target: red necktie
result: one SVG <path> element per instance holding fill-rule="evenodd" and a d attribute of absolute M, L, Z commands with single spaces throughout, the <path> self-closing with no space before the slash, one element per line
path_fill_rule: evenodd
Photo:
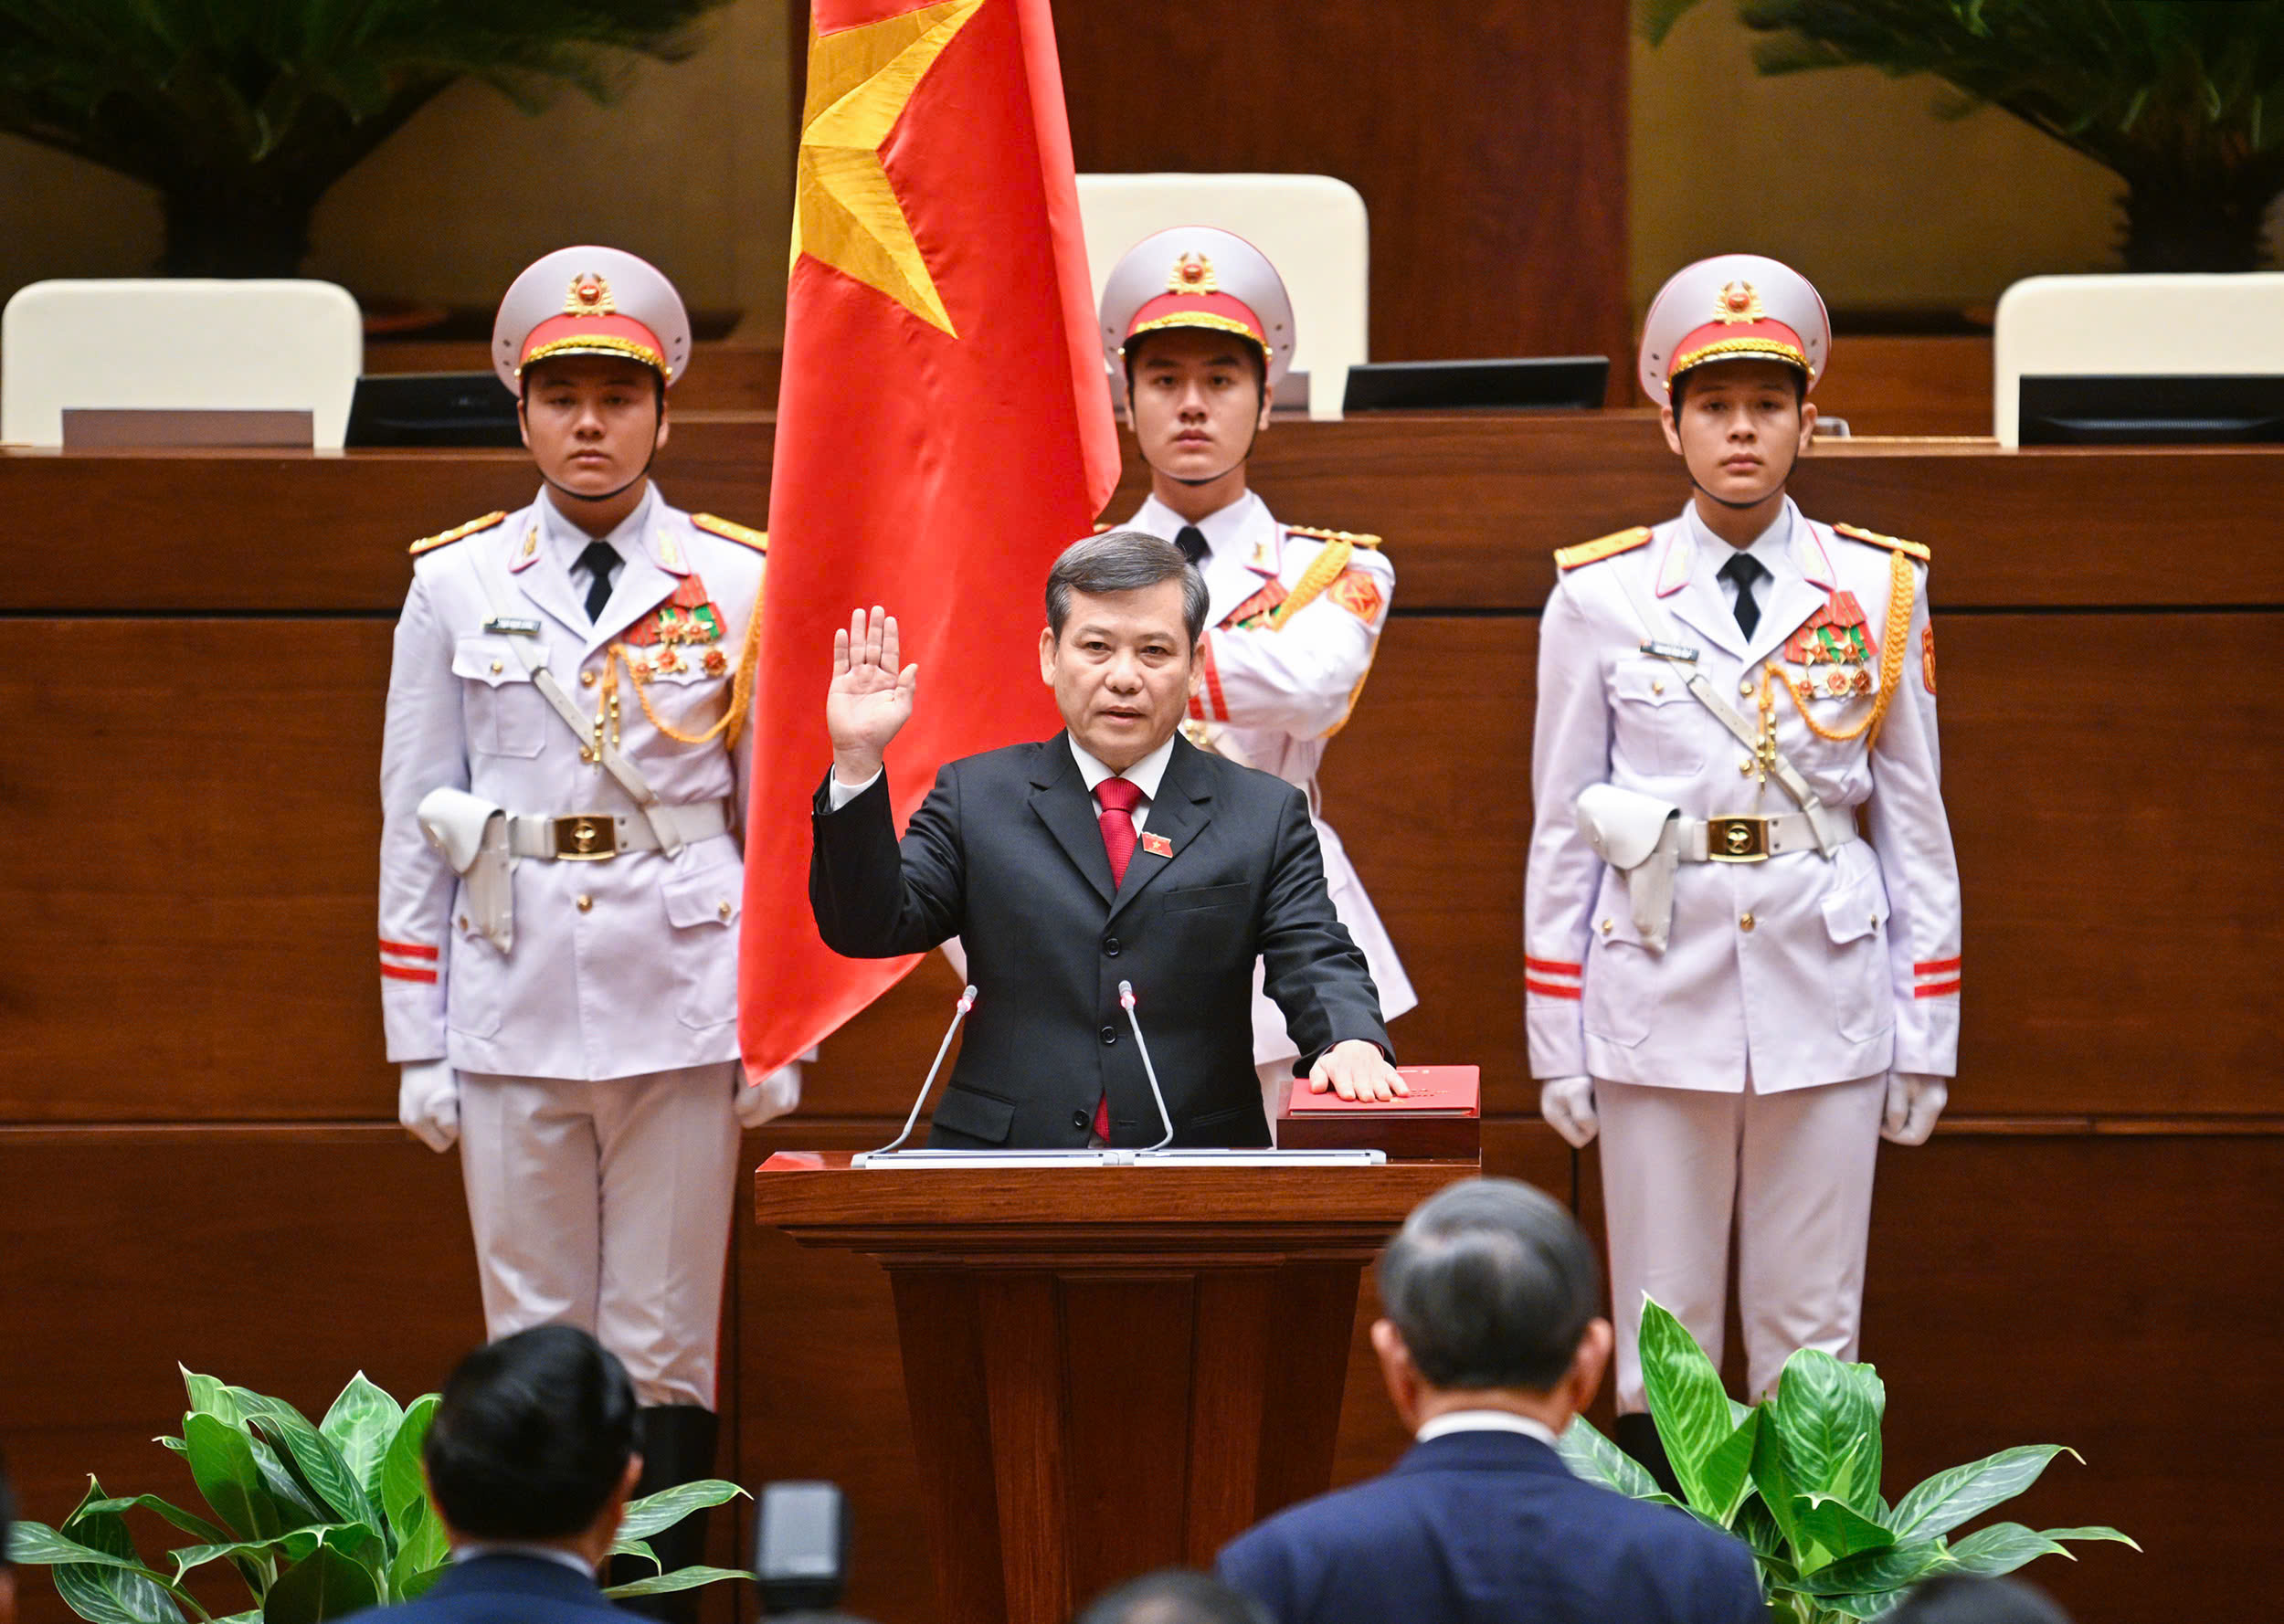
<path fill-rule="evenodd" d="M 1121 884 L 1138 839 L 1131 814 L 1145 797 L 1140 786 L 1125 778 L 1113 776 L 1097 786 L 1094 793 L 1101 807 L 1100 828 L 1116 887 Z M 1106 1144 L 1110 1139 L 1107 1091 L 1098 1099 L 1092 1125 L 1094 1136 Z"/>

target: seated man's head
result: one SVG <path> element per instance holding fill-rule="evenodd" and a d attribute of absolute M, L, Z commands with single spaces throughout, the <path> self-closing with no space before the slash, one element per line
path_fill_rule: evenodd
<path fill-rule="evenodd" d="M 1079 1617 L 1075 1624 L 1271 1624 L 1266 1614 L 1256 1601 L 1206 1574 L 1179 1569 L 1165 1569 L 1131 1580 L 1097 1598 Z"/>
<path fill-rule="evenodd" d="M 1138 531 L 1115 531 L 1078 542 L 1064 551 L 1052 569 L 1045 592 L 1048 626 L 1041 632 L 1040 655 L 1042 680 L 1053 690 L 1063 720 L 1080 746 L 1116 773 L 1123 773 L 1169 738 L 1184 716 L 1197 680 L 1196 648 L 1204 628 L 1208 599 L 1203 579 L 1171 543 Z"/>
<path fill-rule="evenodd" d="M 637 1398 L 620 1362 L 584 1332 L 561 1324 L 526 1330 L 478 1350 L 461 1362 L 446 1384 L 422 1452 L 430 1497 L 456 1545 L 497 1542 L 554 1545 L 599 1562 L 608 1554 L 641 1464 L 633 1446 Z"/>
<path fill-rule="evenodd" d="M 1484 1177 L 1450 1186 L 1417 1207 L 1382 1255 L 1376 1272 L 1384 1313 L 1370 1333 L 1389 1392 L 1407 1427 L 1415 1429 L 1434 1416 L 1460 1409 L 1500 1408 L 1538 1419 L 1559 1432 L 1597 1391 L 1614 1341 L 1611 1323 L 1601 1315 L 1600 1266 L 1591 1243 L 1569 1212 L 1544 1193 L 1517 1181 Z"/>

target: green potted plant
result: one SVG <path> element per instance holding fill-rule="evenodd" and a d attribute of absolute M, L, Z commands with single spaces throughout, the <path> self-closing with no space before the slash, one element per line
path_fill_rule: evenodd
<path fill-rule="evenodd" d="M 2064 1446 L 2022 1445 L 1933 1475 L 1892 1504 L 1880 1493 L 1885 1389 L 1871 1365 L 1845 1364 L 1816 1350 L 1800 1350 L 1787 1361 L 1775 1394 L 1750 1408 L 1727 1397 L 1716 1368 L 1676 1318 L 1653 1301 L 1645 1303 L 1639 1345 L 1649 1408 L 1685 1497 L 1679 1503 L 1664 1494 L 1644 1470 L 1580 1418 L 1560 1440 L 1564 1460 L 1579 1476 L 1630 1496 L 1675 1506 L 1743 1540 L 1752 1549 L 1773 1619 L 1791 1624 L 1834 1624 L 1880 1617 L 1913 1585 L 1941 1573 L 2004 1575 L 2044 1555 L 2068 1555 L 2067 1540 L 2135 1543 L 2113 1528 L 2094 1526 L 2038 1530 L 2002 1521 L 1960 1536 L 1956 1531 L 2032 1485 Z"/>
<path fill-rule="evenodd" d="M 315 1426 L 286 1402 L 185 1370 L 189 1406 L 180 1435 L 156 1440 L 184 1457 L 206 1509 L 196 1513 L 154 1494 L 110 1496 L 96 1481 L 61 1526 L 18 1522 L 10 1552 L 18 1565 L 48 1566 L 66 1606 L 90 1624 L 309 1624 L 423 1594 L 450 1560 L 444 1530 L 427 1501 L 420 1471 L 420 1450 L 439 1400 L 428 1394 L 406 1408 L 358 1373 Z M 646 1536 L 743 1492 L 730 1482 L 708 1479 L 629 1503 L 614 1552 L 657 1562 Z M 217 1618 L 187 1585 L 191 1573 L 217 1564 L 233 1572 L 252 1606 Z M 613 1587 L 612 1597 L 656 1594 L 750 1576 L 730 1569 L 695 1566 Z M 146 1562 L 125 1520 L 136 1511 L 150 1513 L 192 1539 Z"/>
<path fill-rule="evenodd" d="M 325 191 L 445 88 L 462 77 L 481 79 L 532 111 L 566 83 L 606 100 L 631 54 L 678 61 L 694 49 L 693 21 L 721 0 L 0 0 L 0 129 L 97 163 L 157 188 L 166 221 L 163 270 L 171 275 L 294 276 L 308 251 L 311 216 Z"/>
<path fill-rule="evenodd" d="M 2236 271 L 2258 268 L 2265 213 L 2284 186 L 2284 4 L 2270 0 L 2222 4 L 2169 0 L 1739 0 L 1739 19 L 1761 35 L 1754 59 L 1764 75 L 1864 64 L 1896 77 L 1930 73 L 1951 88 L 1936 110 L 1948 117 L 1994 105 L 2110 169 L 2123 180 L 2123 265 L 2134 272 Z M 1657 44 L 1699 0 L 1636 0 L 1644 36 Z"/>

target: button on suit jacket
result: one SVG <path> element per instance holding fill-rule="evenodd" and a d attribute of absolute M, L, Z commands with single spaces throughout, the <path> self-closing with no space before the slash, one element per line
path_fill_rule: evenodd
<path fill-rule="evenodd" d="M 924 952 L 958 933 L 978 993 L 949 1085 L 936 1110 L 930 1144 L 951 1148 L 1084 1146 L 1097 1099 L 1107 1091 L 1114 1144 L 1153 1144 L 1163 1133 L 1116 987 L 1128 980 L 1179 1146 L 1262 1146 L 1269 1142 L 1252 1058 L 1251 982 L 1257 955 L 1306 1066 L 1336 1042 L 1356 1038 L 1390 1049 L 1364 956 L 1334 914 L 1304 794 L 1279 779 L 1199 751 L 1178 738 L 1144 828 L 1150 845 L 1170 845 L 1169 857 L 1137 846 L 1121 885 L 1114 885 L 1096 812 L 1064 734 L 1051 739 L 968 757 L 946 765 L 898 844 L 884 777 L 836 812 L 820 785 L 815 818 L 810 896 L 822 939 L 845 956 L 884 957 Z"/>

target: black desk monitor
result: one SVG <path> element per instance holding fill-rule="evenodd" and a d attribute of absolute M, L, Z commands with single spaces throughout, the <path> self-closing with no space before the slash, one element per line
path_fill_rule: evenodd
<path fill-rule="evenodd" d="M 2098 444 L 2239 444 L 2284 442 L 2284 375 L 2024 375 L 2019 379 L 2018 411 L 2019 440 L 2022 445 Z"/>
<path fill-rule="evenodd" d="M 407 447 L 513 448 L 521 445 L 515 398 L 492 372 L 449 373 L 364 374 L 357 379 L 344 441 L 348 448 Z"/>
<path fill-rule="evenodd" d="M 1348 370 L 1344 402 L 1344 414 L 1390 410 L 1457 411 L 1599 408 L 1603 403 L 1610 363 L 1606 356 L 1561 357 L 1384 363 L 1355 365 Z"/>

